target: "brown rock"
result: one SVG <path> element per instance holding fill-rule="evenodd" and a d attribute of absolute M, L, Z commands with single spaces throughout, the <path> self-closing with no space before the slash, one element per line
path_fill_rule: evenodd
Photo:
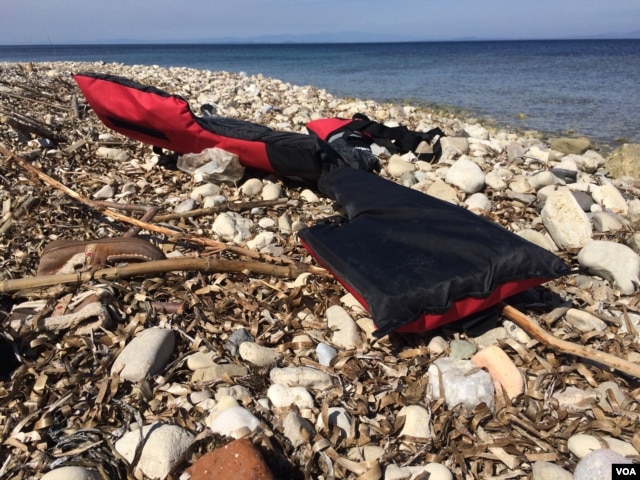
<path fill-rule="evenodd" d="M 189 469 L 191 480 L 211 480 L 215 479 L 236 480 L 276 480 L 258 450 L 249 439 L 242 438 L 234 441 L 207 454 L 196 461 Z"/>
<path fill-rule="evenodd" d="M 575 138 L 563 137 L 555 138 L 549 140 L 550 147 L 556 151 L 567 154 L 576 154 L 580 155 L 586 152 L 591 146 L 590 140 L 584 137 Z"/>
<path fill-rule="evenodd" d="M 640 180 L 640 144 L 624 144 L 613 151 L 610 156 L 606 159 L 605 164 L 612 177 L 617 178 L 624 176 L 629 176 Z"/>

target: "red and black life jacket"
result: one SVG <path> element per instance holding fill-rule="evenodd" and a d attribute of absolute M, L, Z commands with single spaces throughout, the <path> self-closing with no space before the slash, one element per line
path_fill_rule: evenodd
<path fill-rule="evenodd" d="M 178 153 L 198 153 L 207 148 L 217 147 L 238 155 L 241 165 L 284 176 L 297 177 L 316 182 L 322 172 L 324 163 L 336 161 L 337 153 L 326 143 L 311 135 L 275 131 L 265 126 L 237 119 L 217 117 L 197 117 L 192 111 L 187 101 L 178 95 L 172 95 L 154 87 L 146 86 L 122 77 L 97 73 L 77 73 L 74 77 L 86 99 L 101 121 L 108 127 L 133 139 Z"/>

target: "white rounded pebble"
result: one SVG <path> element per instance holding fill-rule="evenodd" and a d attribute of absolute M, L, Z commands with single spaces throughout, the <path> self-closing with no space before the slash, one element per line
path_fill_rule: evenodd
<path fill-rule="evenodd" d="M 346 436 L 350 435 L 351 425 L 351 418 L 345 409 L 341 407 L 330 407 L 328 410 L 328 422 L 330 427 L 337 427 Z M 324 423 L 322 415 L 319 415 L 316 424 L 317 429 L 322 429 L 327 427 Z"/>
<path fill-rule="evenodd" d="M 253 342 L 242 342 L 239 347 L 239 353 L 242 359 L 251 363 L 257 366 L 264 367 L 272 364 L 282 357 L 282 354 L 271 348 L 259 345 Z"/>
<path fill-rule="evenodd" d="M 190 195 L 190 198 L 197 201 L 202 201 L 203 198 L 206 197 L 218 195 L 220 192 L 220 188 L 218 185 L 211 183 L 207 183 L 197 187 L 193 189 Z"/>
<path fill-rule="evenodd" d="M 492 209 L 492 204 L 488 197 L 482 193 L 478 192 L 471 195 L 466 199 L 464 203 L 467 209 L 472 212 L 477 213 L 490 212 Z"/>
<path fill-rule="evenodd" d="M 127 151 L 120 149 L 101 146 L 96 151 L 96 157 L 103 158 L 120 162 L 124 162 L 130 159 L 130 155 Z"/>
<path fill-rule="evenodd" d="M 524 229 L 516 233 L 521 237 L 528 241 L 533 243 L 551 252 L 557 251 L 557 247 L 553 241 L 550 237 L 542 233 L 532 229 Z"/>
<path fill-rule="evenodd" d="M 250 249 L 259 251 L 268 246 L 271 245 L 275 238 L 275 233 L 268 231 L 262 231 L 251 240 L 247 241 L 247 247 Z"/>
<path fill-rule="evenodd" d="M 591 452 L 602 448 L 605 446 L 623 456 L 633 456 L 638 455 L 638 451 L 630 444 L 626 442 L 609 436 L 597 437 L 587 434 L 575 434 L 570 437 L 567 442 L 567 447 L 576 457 L 581 459 Z"/>
<path fill-rule="evenodd" d="M 313 425 L 306 419 L 291 411 L 286 416 L 283 421 L 283 433 L 289 440 L 294 447 L 298 447 L 309 442 L 310 439 L 314 437 L 315 431 Z"/>
<path fill-rule="evenodd" d="M 632 295 L 636 290 L 640 284 L 640 255 L 625 245 L 615 242 L 600 240 L 595 240 L 586 244 L 579 253 L 577 259 L 581 266 L 587 268 L 591 274 L 600 276 L 610 281 L 614 282 L 621 292 L 626 295 Z"/>
<path fill-rule="evenodd" d="M 243 195 L 249 196 L 253 196 L 257 195 L 261 192 L 263 188 L 263 184 L 261 180 L 257 178 L 249 178 L 240 188 L 240 190 Z"/>
<path fill-rule="evenodd" d="M 453 185 L 465 193 L 472 194 L 480 191 L 485 186 L 485 176 L 482 170 L 477 163 L 465 157 L 462 157 L 455 162 L 448 170 L 445 176 L 445 181 L 450 184 Z"/>
<path fill-rule="evenodd" d="M 102 478 L 99 472 L 78 466 L 63 466 L 50 471 L 45 474 L 41 477 L 41 480 L 98 480 Z"/>
<path fill-rule="evenodd" d="M 417 438 L 426 439 L 431 438 L 432 434 L 430 426 L 431 417 L 428 411 L 424 407 L 417 405 L 411 405 L 405 406 L 398 412 L 398 417 L 405 417 L 404 425 L 400 433 L 400 436 L 407 436 Z"/>
<path fill-rule="evenodd" d="M 592 196 L 595 201 L 605 209 L 617 214 L 624 216 L 627 216 L 629 209 L 628 205 L 621 193 L 613 184 L 605 184 L 603 185 L 593 187 Z"/>
<path fill-rule="evenodd" d="M 453 476 L 450 470 L 443 465 L 436 463 L 430 463 L 423 466 L 407 466 L 401 467 L 395 464 L 391 464 L 386 467 L 384 475 L 384 480 L 408 480 L 419 477 L 423 478 L 422 474 L 428 474 L 426 478 L 430 480 L 453 480 Z"/>
<path fill-rule="evenodd" d="M 572 308 L 567 311 L 565 315 L 567 322 L 580 331 L 586 333 L 594 331 L 601 332 L 607 327 L 606 323 L 597 317 L 588 312 L 581 310 Z"/>
<path fill-rule="evenodd" d="M 319 202 L 320 198 L 312 191 L 308 189 L 304 189 L 300 194 L 300 198 L 301 198 L 307 202 L 312 203 Z"/>
<path fill-rule="evenodd" d="M 211 422 L 208 417 L 206 421 L 212 432 L 235 438 L 239 438 L 257 430 L 260 426 L 260 420 L 256 417 L 248 410 L 240 406 L 236 406 L 225 409 L 218 413 Z"/>
<path fill-rule="evenodd" d="M 387 173 L 393 177 L 399 178 L 406 173 L 412 172 L 416 170 L 416 165 L 404 160 L 400 155 L 393 155 L 389 160 L 387 166 Z"/>
<path fill-rule="evenodd" d="M 283 368 L 273 368 L 270 372 L 270 378 L 273 383 L 278 383 L 290 386 L 300 386 L 317 390 L 323 390 L 333 386 L 333 378 L 328 374 L 310 367 L 285 367 Z"/>
<path fill-rule="evenodd" d="M 631 460 L 609 449 L 599 449 L 593 451 L 580 460 L 574 471 L 574 480 L 603 480 L 612 479 L 612 463 L 632 464 Z"/>
<path fill-rule="evenodd" d="M 175 208 L 174 211 L 176 213 L 181 213 L 190 211 L 194 209 L 196 205 L 196 204 L 195 200 L 191 199 L 186 199 L 178 204 Z"/>
<path fill-rule="evenodd" d="M 282 193 L 282 186 L 278 183 L 268 183 L 263 187 L 261 195 L 263 200 L 268 201 L 275 200 L 281 197 Z"/>
<path fill-rule="evenodd" d="M 580 248 L 586 244 L 591 240 L 592 230 L 591 222 L 574 197 L 568 189 L 559 189 L 550 194 L 545 203 L 540 216 L 545 227 L 557 246 L 561 249 L 572 248 Z"/>
<path fill-rule="evenodd" d="M 318 360 L 319 364 L 326 367 L 330 366 L 332 359 L 337 355 L 337 351 L 332 347 L 328 345 L 323 343 L 319 343 L 316 348 L 316 353 Z"/>
<path fill-rule="evenodd" d="M 267 391 L 267 396 L 275 408 L 286 408 L 294 405 L 301 409 L 311 409 L 315 407 L 313 398 L 309 392 L 303 387 L 290 387 L 286 385 L 278 384 L 272 384 Z"/>
<path fill-rule="evenodd" d="M 142 427 L 142 433 L 138 430 L 129 431 L 115 443 L 115 450 L 130 463 L 134 460 L 139 443 L 144 439 L 144 444 L 138 460 L 137 466 L 148 478 L 166 478 L 169 473 L 181 459 L 183 455 L 191 444 L 194 437 L 190 432 L 176 425 L 171 425 L 158 422 Z"/>
<path fill-rule="evenodd" d="M 356 348 L 362 344 L 362 339 L 360 336 L 360 330 L 358 326 L 345 309 L 338 305 L 333 305 L 327 309 L 326 313 L 327 321 L 329 329 L 333 330 L 332 342 L 336 345 L 343 348 L 348 349 Z"/>
<path fill-rule="evenodd" d="M 268 217 L 264 217 L 258 220 L 258 224 L 261 228 L 268 229 L 272 228 L 276 225 L 276 221 L 273 219 Z"/>
<path fill-rule="evenodd" d="M 171 330 L 157 327 L 153 327 L 143 331 L 130 342 L 121 352 L 116 359 L 111 369 L 111 373 L 119 372 L 120 379 L 133 382 L 137 382 L 143 379 L 149 375 L 153 375 L 159 372 L 167 363 L 173 351 L 175 342 L 175 333 Z"/>
<path fill-rule="evenodd" d="M 550 462 L 542 461 L 537 461 L 532 464 L 532 475 L 531 480 L 573 480 L 573 475 L 559 466 Z"/>
<path fill-rule="evenodd" d="M 113 197 L 115 193 L 114 188 L 110 185 L 105 185 L 92 195 L 94 198 L 99 200 L 102 199 L 112 198 Z"/>

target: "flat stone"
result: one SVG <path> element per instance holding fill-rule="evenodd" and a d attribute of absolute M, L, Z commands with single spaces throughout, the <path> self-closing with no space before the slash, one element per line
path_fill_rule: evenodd
<path fill-rule="evenodd" d="M 550 462 L 542 461 L 537 461 L 532 464 L 532 475 L 531 480 L 573 480 L 573 475 L 559 466 Z"/>
<path fill-rule="evenodd" d="M 405 406 L 398 412 L 398 417 L 405 417 L 404 425 L 400 433 L 400 436 L 406 436 L 423 439 L 428 439 L 432 437 L 432 432 L 430 426 L 431 416 L 427 409 L 419 405 L 408 405 L 410 406 Z"/>
<path fill-rule="evenodd" d="M 275 408 L 287 408 L 294 405 L 299 409 L 311 409 L 315 407 L 313 398 L 309 392 L 304 387 L 296 386 L 292 387 L 285 385 L 274 383 L 269 388 L 267 392 L 267 396 Z"/>
<path fill-rule="evenodd" d="M 144 438 L 144 443 L 137 466 L 148 478 L 166 478 L 169 473 L 182 459 L 183 455 L 192 443 L 194 436 L 186 430 L 176 425 L 164 424 L 159 422 L 142 427 L 142 436 L 139 430 L 128 431 L 115 444 L 116 451 L 131 463 L 135 456 L 139 444 Z"/>
<path fill-rule="evenodd" d="M 285 367 L 283 368 L 273 368 L 270 372 L 270 378 L 273 383 L 278 383 L 290 386 L 299 386 L 316 390 L 323 390 L 333 386 L 333 378 L 328 374 L 310 367 Z"/>
<path fill-rule="evenodd" d="M 572 308 L 567 311 L 565 315 L 567 322 L 575 328 L 584 333 L 595 331 L 601 332 L 607 327 L 606 323 L 588 312 L 581 310 Z"/>
<path fill-rule="evenodd" d="M 235 440 L 224 446 L 204 455 L 189 467 L 190 480 L 210 480 L 214 479 L 237 480 L 276 480 L 257 447 L 249 440 L 244 438 Z"/>
<path fill-rule="evenodd" d="M 351 417 L 343 407 L 328 407 L 328 419 L 329 427 L 335 427 L 339 429 L 344 436 L 349 436 L 351 431 Z M 324 423 L 323 416 L 319 414 L 316 424 L 316 428 L 320 430 L 325 429 L 328 427 Z"/>
<path fill-rule="evenodd" d="M 41 480 L 99 480 L 103 477 L 97 471 L 78 466 L 62 466 L 54 469 L 44 474 L 41 478 Z"/>
<path fill-rule="evenodd" d="M 286 436 L 295 448 L 305 444 L 308 444 L 315 434 L 315 430 L 311 422 L 292 411 L 285 416 L 282 424 L 285 436 Z"/>
<path fill-rule="evenodd" d="M 640 284 L 640 255 L 625 245 L 610 241 L 594 240 L 586 244 L 578 254 L 577 259 L 581 266 L 587 268 L 591 274 L 599 276 L 614 283 L 621 292 L 626 295 L 632 295 L 636 290 Z"/>
<path fill-rule="evenodd" d="M 273 364 L 283 357 L 281 353 L 271 348 L 259 345 L 252 342 L 245 342 L 240 344 L 239 349 L 240 358 L 257 366 L 264 367 Z"/>
<path fill-rule="evenodd" d="M 384 480 L 408 480 L 416 478 L 427 478 L 430 480 L 453 480 L 453 473 L 443 465 L 436 463 L 429 463 L 422 466 L 405 466 L 401 467 L 395 464 L 391 464 L 386 467 L 384 475 Z"/>
<path fill-rule="evenodd" d="M 597 398 L 595 390 L 590 389 L 586 390 L 583 390 L 573 386 L 569 386 L 562 390 L 558 391 L 553 394 L 553 398 L 557 400 L 560 407 L 572 413 L 578 413 L 591 408 L 591 404 L 596 402 Z"/>
<path fill-rule="evenodd" d="M 338 305 L 333 305 L 326 310 L 327 322 L 329 329 L 333 331 L 332 341 L 336 346 L 348 349 L 352 349 L 356 348 L 362 344 L 362 339 L 360 335 L 360 330 L 358 326 L 345 309 Z"/>
<path fill-rule="evenodd" d="M 593 187 L 592 196 L 595 201 L 605 209 L 612 212 L 623 216 L 627 216 L 629 209 L 627 202 L 618 189 L 613 184 L 606 184 Z"/>
<path fill-rule="evenodd" d="M 131 158 L 129 153 L 125 150 L 107 147 L 101 146 L 96 151 L 96 156 L 102 158 L 119 162 L 126 162 Z"/>
<path fill-rule="evenodd" d="M 111 373 L 119 372 L 120 379 L 133 382 L 137 382 L 148 376 L 152 376 L 162 370 L 167 363 L 173 351 L 175 343 L 175 335 L 172 330 L 156 327 L 152 327 L 143 331 L 130 342 L 120 353 L 116 359 L 111 369 Z"/>
<path fill-rule="evenodd" d="M 401 156 L 397 155 L 393 155 L 389 160 L 387 167 L 387 171 L 392 177 L 399 178 L 406 173 L 412 172 L 416 170 L 416 166 L 413 163 L 403 160 Z"/>
<path fill-rule="evenodd" d="M 549 140 L 549 144 L 552 149 L 565 154 L 582 154 L 588 150 L 591 146 L 591 142 L 588 138 L 584 137 L 573 138 L 569 137 L 561 137 L 557 138 L 552 138 Z"/>
<path fill-rule="evenodd" d="M 609 212 L 599 211 L 601 212 L 594 212 L 591 217 L 591 220 L 593 225 L 594 231 L 599 232 L 613 232 L 618 231 L 624 228 L 624 224 L 619 220 L 617 216 Z"/>

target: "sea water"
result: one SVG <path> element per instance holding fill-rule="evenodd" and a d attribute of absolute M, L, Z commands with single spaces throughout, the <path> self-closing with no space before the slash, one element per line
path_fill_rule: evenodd
<path fill-rule="evenodd" d="M 479 117 L 501 126 L 536 130 L 553 135 L 585 135 L 604 145 L 614 146 L 622 141 L 640 143 L 640 40 L 556 40 L 550 41 L 493 41 L 337 44 L 266 44 L 132 45 L 84 45 L 0 46 L 0 61 L 97 61 L 170 67 L 175 66 L 262 75 L 298 85 L 312 85 L 326 90 L 336 96 L 457 109 L 463 114 Z"/>

